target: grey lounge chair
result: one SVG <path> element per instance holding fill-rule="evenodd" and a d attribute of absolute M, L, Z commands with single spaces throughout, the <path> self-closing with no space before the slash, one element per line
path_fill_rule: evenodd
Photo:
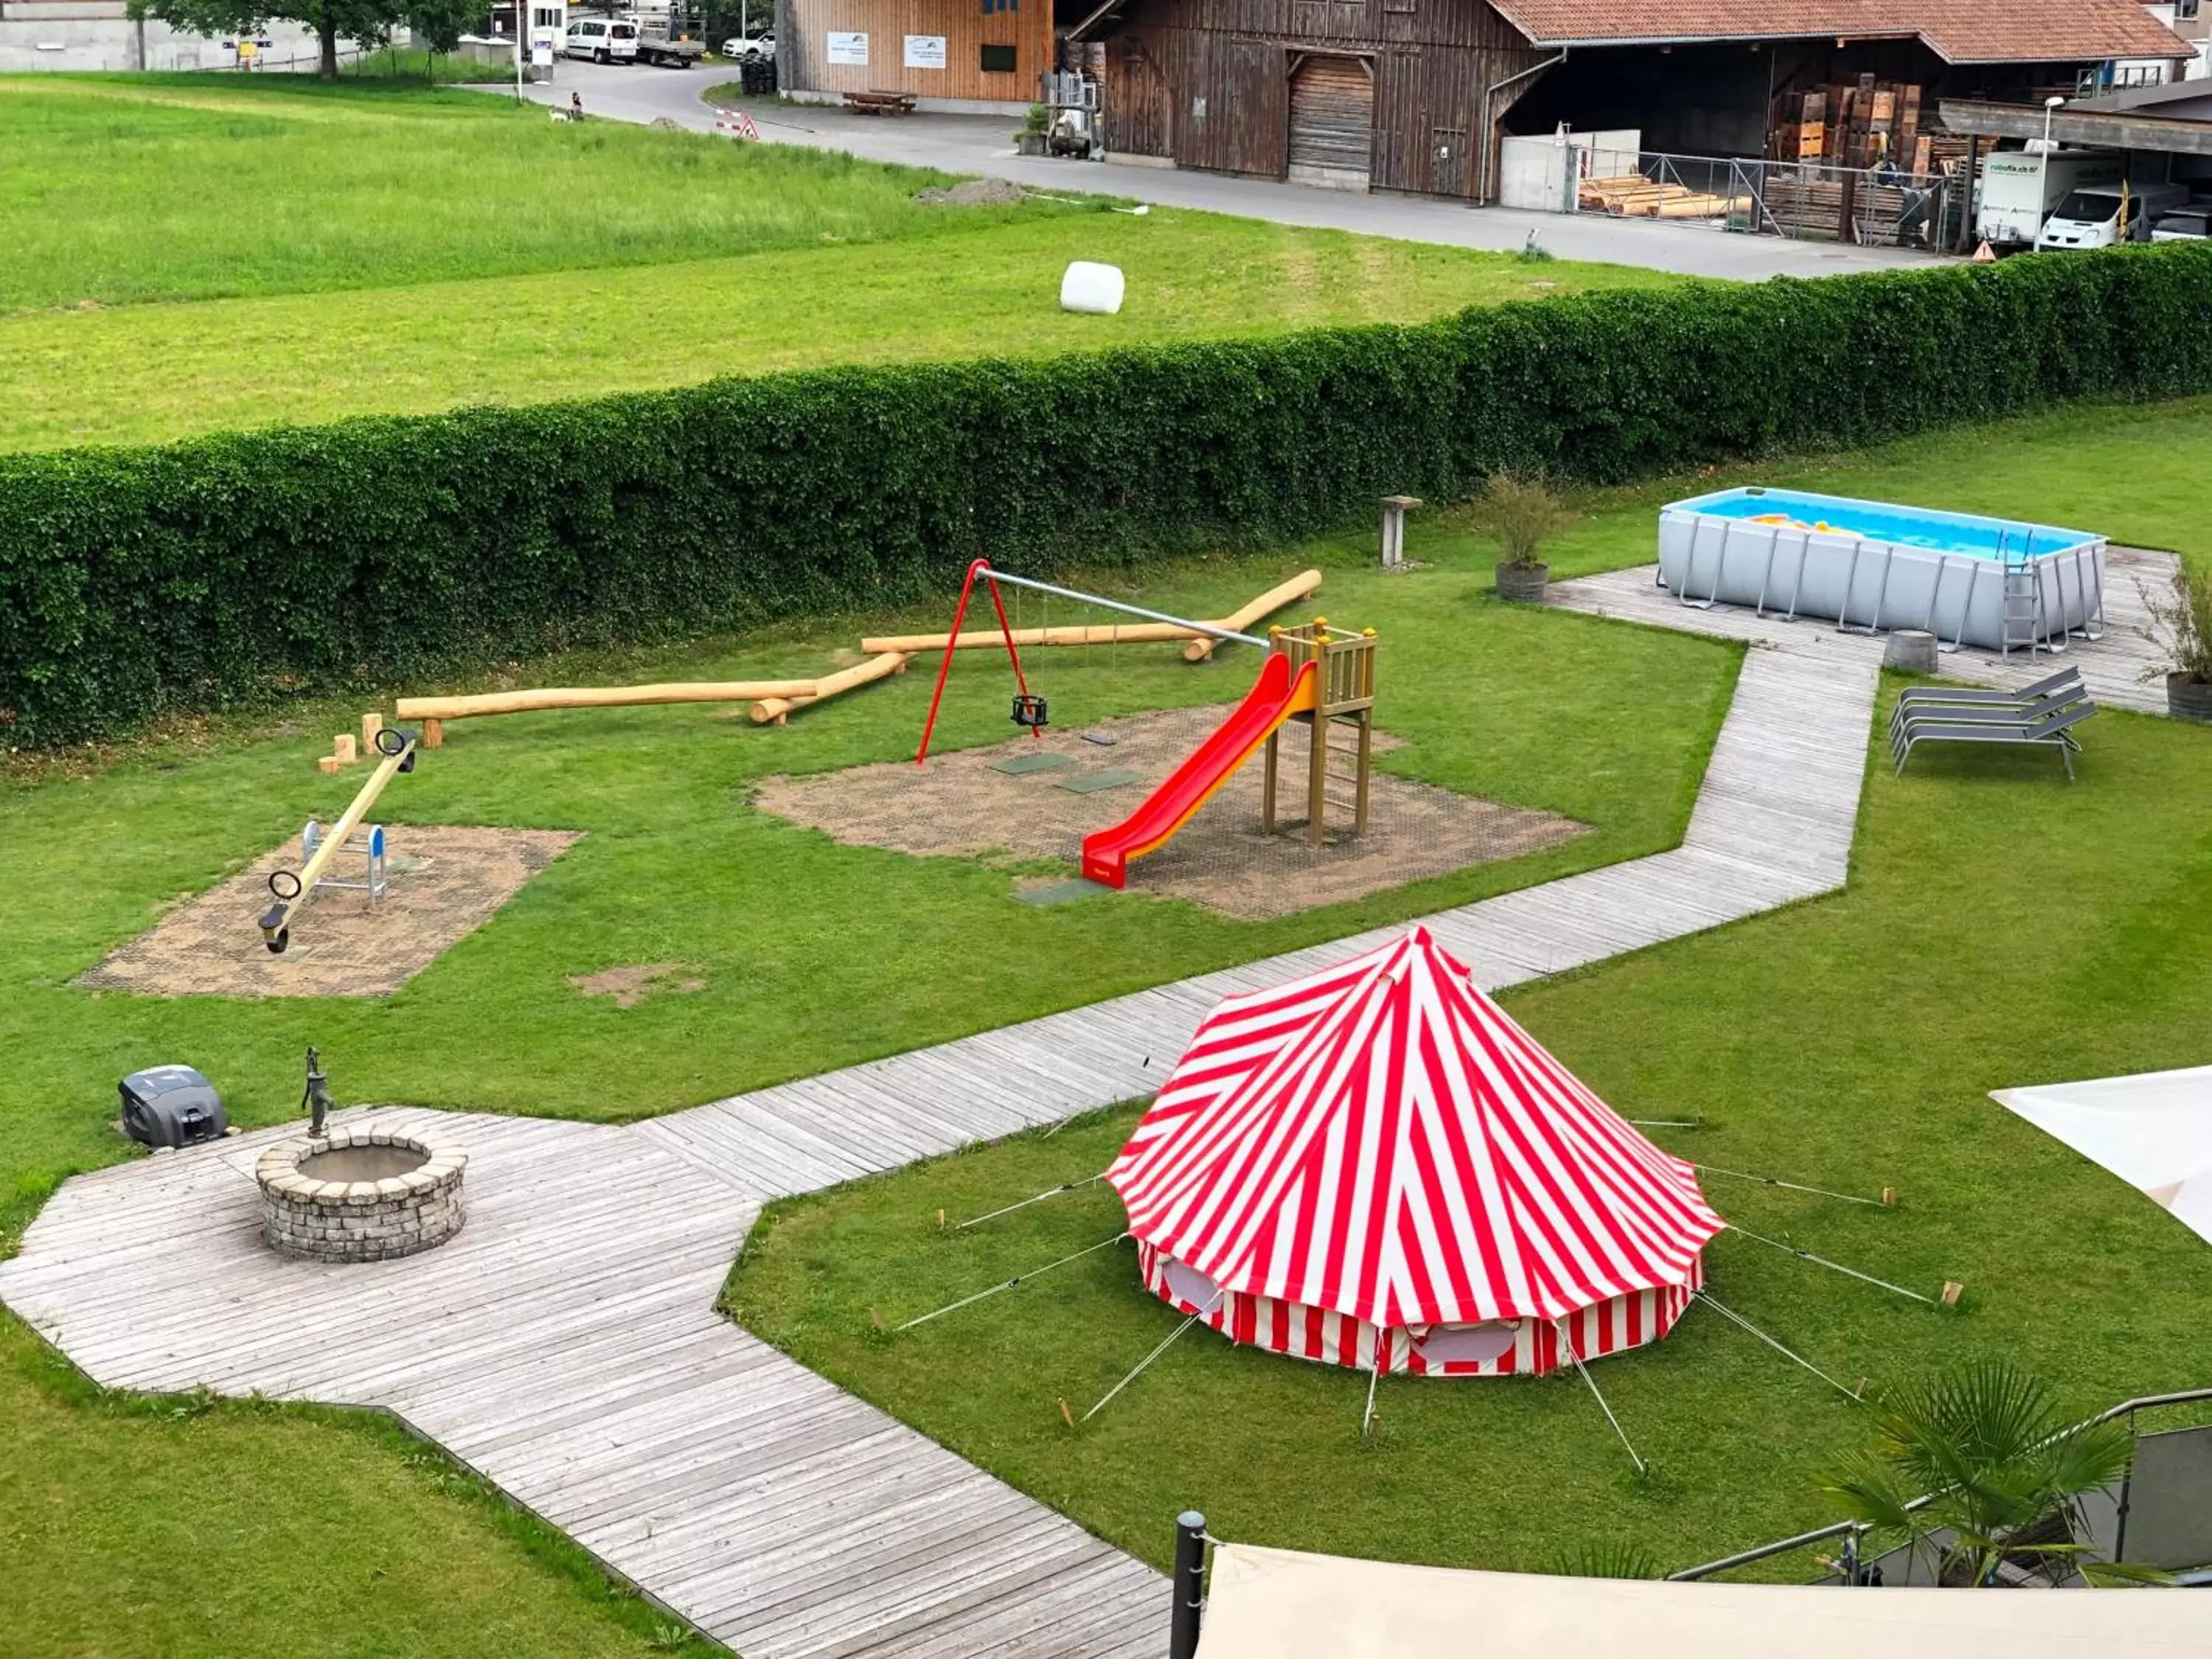
<path fill-rule="evenodd" d="M 1911 691 L 1894 707 L 1888 728 L 1893 748 L 1901 739 L 1905 727 L 1913 720 L 1976 721 L 2019 721 L 2089 700 L 2087 690 L 2075 672 L 2069 670 L 2015 692 L 1962 691 L 1946 696 L 1914 697 Z"/>
<path fill-rule="evenodd" d="M 2047 698 L 2068 690 L 2079 690 L 2083 685 L 2078 667 L 2070 666 L 2029 685 L 2011 690 L 1960 687 L 1910 687 L 1900 695 L 1897 707 L 1900 710 L 1928 705 L 1972 706 L 2025 704 Z"/>
<path fill-rule="evenodd" d="M 2057 749 L 2069 781 L 2073 779 L 2072 756 L 2081 749 L 2070 729 L 2096 713 L 2096 705 L 2086 698 L 2022 719 L 1956 719 L 1936 716 L 1917 716 L 1906 721 L 1892 744 L 1896 770 L 1900 775 L 1913 748 L 1922 742 L 1957 742 L 2013 746 L 2028 744 Z"/>

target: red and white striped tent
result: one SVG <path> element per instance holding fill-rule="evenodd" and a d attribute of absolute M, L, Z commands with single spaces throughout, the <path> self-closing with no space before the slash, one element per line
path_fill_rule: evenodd
<path fill-rule="evenodd" d="M 1146 1285 L 1242 1344 L 1377 1372 L 1455 1376 L 1531 1374 L 1657 1340 L 1674 1325 L 1702 1280 L 1702 1248 L 1724 1224 L 1706 1204 L 1690 1165 L 1662 1152 L 1577 1080 L 1474 984 L 1468 970 L 1418 927 L 1401 939 L 1289 985 L 1224 1000 L 1205 1022 L 1106 1176 L 1124 1200 Z"/>

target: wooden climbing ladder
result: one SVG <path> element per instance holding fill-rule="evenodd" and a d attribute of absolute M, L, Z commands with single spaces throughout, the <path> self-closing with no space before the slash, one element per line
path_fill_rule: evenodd
<path fill-rule="evenodd" d="M 1376 635 L 1371 628 L 1355 634 L 1331 631 L 1324 617 L 1308 625 L 1269 629 L 1271 647 L 1289 657 L 1293 678 L 1309 661 L 1316 665 L 1316 706 L 1312 712 L 1291 716 L 1310 725 L 1306 840 L 1317 847 L 1325 838 L 1329 810 L 1351 815 L 1351 835 L 1364 836 L 1369 818 Z M 1273 833 L 1276 827 L 1280 731 L 1268 737 L 1264 750 L 1263 832 Z M 1340 727 L 1347 740 L 1337 741 Z"/>

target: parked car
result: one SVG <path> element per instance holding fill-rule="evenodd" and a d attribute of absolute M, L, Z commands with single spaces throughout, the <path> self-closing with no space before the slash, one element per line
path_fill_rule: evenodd
<path fill-rule="evenodd" d="M 610 19 L 587 18 L 571 22 L 565 32 L 564 56 L 588 58 L 599 63 L 635 62 L 638 52 L 638 27 L 633 22 Z"/>
<path fill-rule="evenodd" d="M 2186 208 L 2191 200 L 2185 185 L 2134 185 L 2118 184 L 2075 189 L 2056 208 L 2034 241 L 2036 252 L 2048 252 L 2111 246 L 2123 242 L 2149 240 L 2150 227 L 2157 218 Z"/>
<path fill-rule="evenodd" d="M 731 37 L 724 41 L 720 54 L 726 58 L 740 64 L 772 62 L 775 54 L 775 43 L 773 29 L 765 27 L 752 34 Z"/>
<path fill-rule="evenodd" d="M 2153 242 L 2212 239 L 2212 204 L 2197 203 L 2179 210 L 2167 213 L 2154 222 L 2151 236 Z"/>

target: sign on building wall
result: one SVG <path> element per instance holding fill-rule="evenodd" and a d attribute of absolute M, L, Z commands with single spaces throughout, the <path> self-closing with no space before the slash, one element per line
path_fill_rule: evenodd
<path fill-rule="evenodd" d="M 947 64 L 947 38 L 941 35 L 908 35 L 903 36 L 903 66 L 909 69 L 944 70 Z"/>
<path fill-rule="evenodd" d="M 866 67 L 869 63 L 869 37 L 866 33 L 833 32 L 827 33 L 827 61 L 830 64 Z"/>

